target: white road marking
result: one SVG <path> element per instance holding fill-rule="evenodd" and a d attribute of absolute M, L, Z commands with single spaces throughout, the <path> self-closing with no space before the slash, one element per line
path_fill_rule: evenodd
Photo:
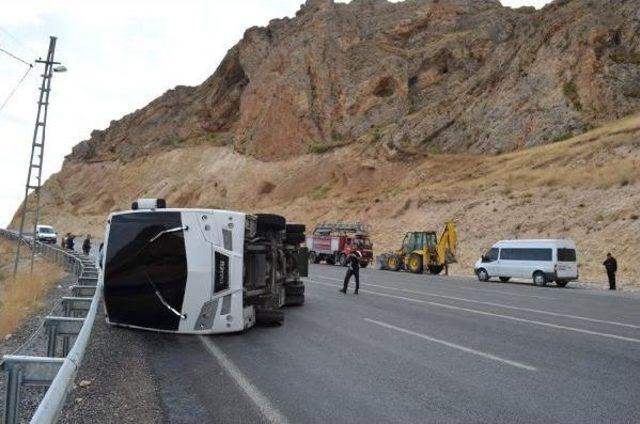
<path fill-rule="evenodd" d="M 530 371 L 537 371 L 538 368 L 515 361 L 503 358 L 487 353 L 470 348 L 450 342 L 432 337 L 416 332 L 379 321 L 367 318 L 364 318 L 365 321 L 384 327 L 417 337 L 426 340 L 437 343 L 472 354 L 488 359 Z"/>
<path fill-rule="evenodd" d="M 616 335 L 615 334 L 599 332 L 561 325 L 511 316 L 472 309 L 423 300 L 399 296 L 361 289 L 360 291 L 378 296 L 391 298 L 416 303 L 426 304 L 443 308 L 462 311 L 480 315 L 495 317 L 514 321 L 537 325 L 552 328 L 592 335 L 636 343 L 640 343 L 640 339 Z M 340 287 L 336 285 L 310 280 L 307 280 L 312 283 L 332 287 Z"/>
<path fill-rule="evenodd" d="M 367 283 L 360 283 L 363 285 L 387 289 L 387 290 L 400 291 L 409 293 L 460 301 L 498 307 L 506 309 L 516 310 L 566 318 L 619 326 L 631 328 L 640 329 L 640 325 L 631 324 L 614 321 L 605 320 L 587 317 L 541 310 L 530 308 L 519 307 L 498 303 L 490 302 L 437 294 L 428 292 L 420 291 Z M 323 278 L 330 278 L 328 277 L 320 277 Z"/>
<path fill-rule="evenodd" d="M 505 296 L 510 296 L 532 298 L 548 300 L 557 300 L 557 298 L 551 297 L 534 295 L 522 294 L 515 293 L 496 290 L 478 288 L 474 287 L 464 287 L 449 285 L 446 286 L 447 289 L 464 290 L 478 291 L 492 293 Z M 342 282 L 343 280 L 335 278 L 322 276 L 313 276 L 325 279 Z M 423 282 L 423 280 L 411 279 L 414 282 Z"/>
<path fill-rule="evenodd" d="M 213 343 L 210 338 L 204 336 L 200 336 L 201 341 L 209 353 L 214 356 L 221 365 L 256 406 L 268 422 L 276 424 L 287 424 L 288 420 L 269 400 L 240 370 L 227 356 L 224 352 Z"/>

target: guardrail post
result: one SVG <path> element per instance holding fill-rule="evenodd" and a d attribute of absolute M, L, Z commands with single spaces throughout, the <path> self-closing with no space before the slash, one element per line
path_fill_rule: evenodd
<path fill-rule="evenodd" d="M 55 357 L 56 350 L 57 346 L 57 328 L 53 325 L 49 325 L 47 328 L 47 357 Z"/>
<path fill-rule="evenodd" d="M 69 349 L 69 337 L 72 336 L 78 335 L 84 322 L 84 318 L 66 317 L 59 317 L 47 316 L 45 319 L 45 325 L 48 333 L 47 356 L 52 357 L 56 357 L 57 343 L 57 336 L 63 336 L 63 356 L 67 356 Z"/>
<path fill-rule="evenodd" d="M 18 409 L 20 401 L 20 390 L 22 383 L 22 369 L 15 367 L 11 367 L 8 372 L 5 402 L 4 424 L 17 424 L 19 416 Z"/>
<path fill-rule="evenodd" d="M 20 391 L 23 386 L 49 386 L 55 377 L 64 362 L 63 358 L 50 358 L 34 357 L 14 355 L 4 355 L 0 366 L 7 374 L 7 385 L 5 399 L 5 411 L 3 424 L 15 424 L 19 422 Z"/>

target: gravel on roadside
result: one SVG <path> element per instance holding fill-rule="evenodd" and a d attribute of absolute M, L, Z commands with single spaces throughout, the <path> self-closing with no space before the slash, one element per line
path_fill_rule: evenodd
<path fill-rule="evenodd" d="M 87 422 L 95 424 L 104 423 L 153 423 L 164 422 L 158 387 L 154 379 L 154 373 L 147 359 L 149 344 L 141 333 L 117 327 L 106 325 L 103 305 L 99 305 L 98 311 L 88 347 L 75 380 L 74 386 L 68 395 L 66 403 L 59 420 L 59 424 Z"/>

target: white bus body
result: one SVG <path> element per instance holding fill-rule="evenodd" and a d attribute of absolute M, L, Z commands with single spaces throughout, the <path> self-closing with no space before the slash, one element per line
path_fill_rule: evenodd
<path fill-rule="evenodd" d="M 278 220 L 264 223 L 259 229 L 260 216 L 225 210 L 187 209 L 141 209 L 110 214 L 106 228 L 103 265 L 101 272 L 108 323 L 122 326 L 160 331 L 194 334 L 209 334 L 241 331 L 250 327 L 262 316 L 270 317 L 272 321 L 281 321 L 283 312 L 277 310 L 286 303 L 302 304 L 304 287 L 299 276 L 306 276 L 307 256 L 297 257 L 303 251 L 298 245 L 287 245 L 284 218 L 274 215 Z M 294 234 L 297 240 L 304 241 L 304 234 Z M 304 226 L 296 225 L 297 231 Z M 276 225 L 273 230 L 267 225 Z"/>
<path fill-rule="evenodd" d="M 535 285 L 543 286 L 550 282 L 556 282 L 558 286 L 564 287 L 570 281 L 578 280 L 578 270 L 575 244 L 572 240 L 560 239 L 542 239 L 540 240 L 509 240 L 499 241 L 478 260 L 475 265 L 475 272 L 480 280 L 487 281 L 491 278 L 496 277 L 505 282 L 512 278 L 527 279 L 532 279 Z"/>

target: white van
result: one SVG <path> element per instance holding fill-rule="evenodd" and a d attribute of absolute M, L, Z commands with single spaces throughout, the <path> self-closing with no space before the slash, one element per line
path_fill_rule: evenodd
<path fill-rule="evenodd" d="M 550 282 L 554 282 L 560 287 L 564 287 L 570 281 L 578 280 L 578 273 L 575 244 L 572 240 L 554 239 L 542 239 L 540 240 L 509 240 L 499 241 L 478 260 L 475 265 L 475 272 L 479 280 L 486 281 L 497 276 L 501 281 L 506 282 L 513 278 L 532 279 L 535 286 L 543 286 Z"/>
<path fill-rule="evenodd" d="M 35 236 L 36 240 L 41 242 L 46 243 L 56 244 L 57 240 L 57 234 L 55 230 L 52 226 L 46 225 L 36 225 L 36 232 Z"/>

